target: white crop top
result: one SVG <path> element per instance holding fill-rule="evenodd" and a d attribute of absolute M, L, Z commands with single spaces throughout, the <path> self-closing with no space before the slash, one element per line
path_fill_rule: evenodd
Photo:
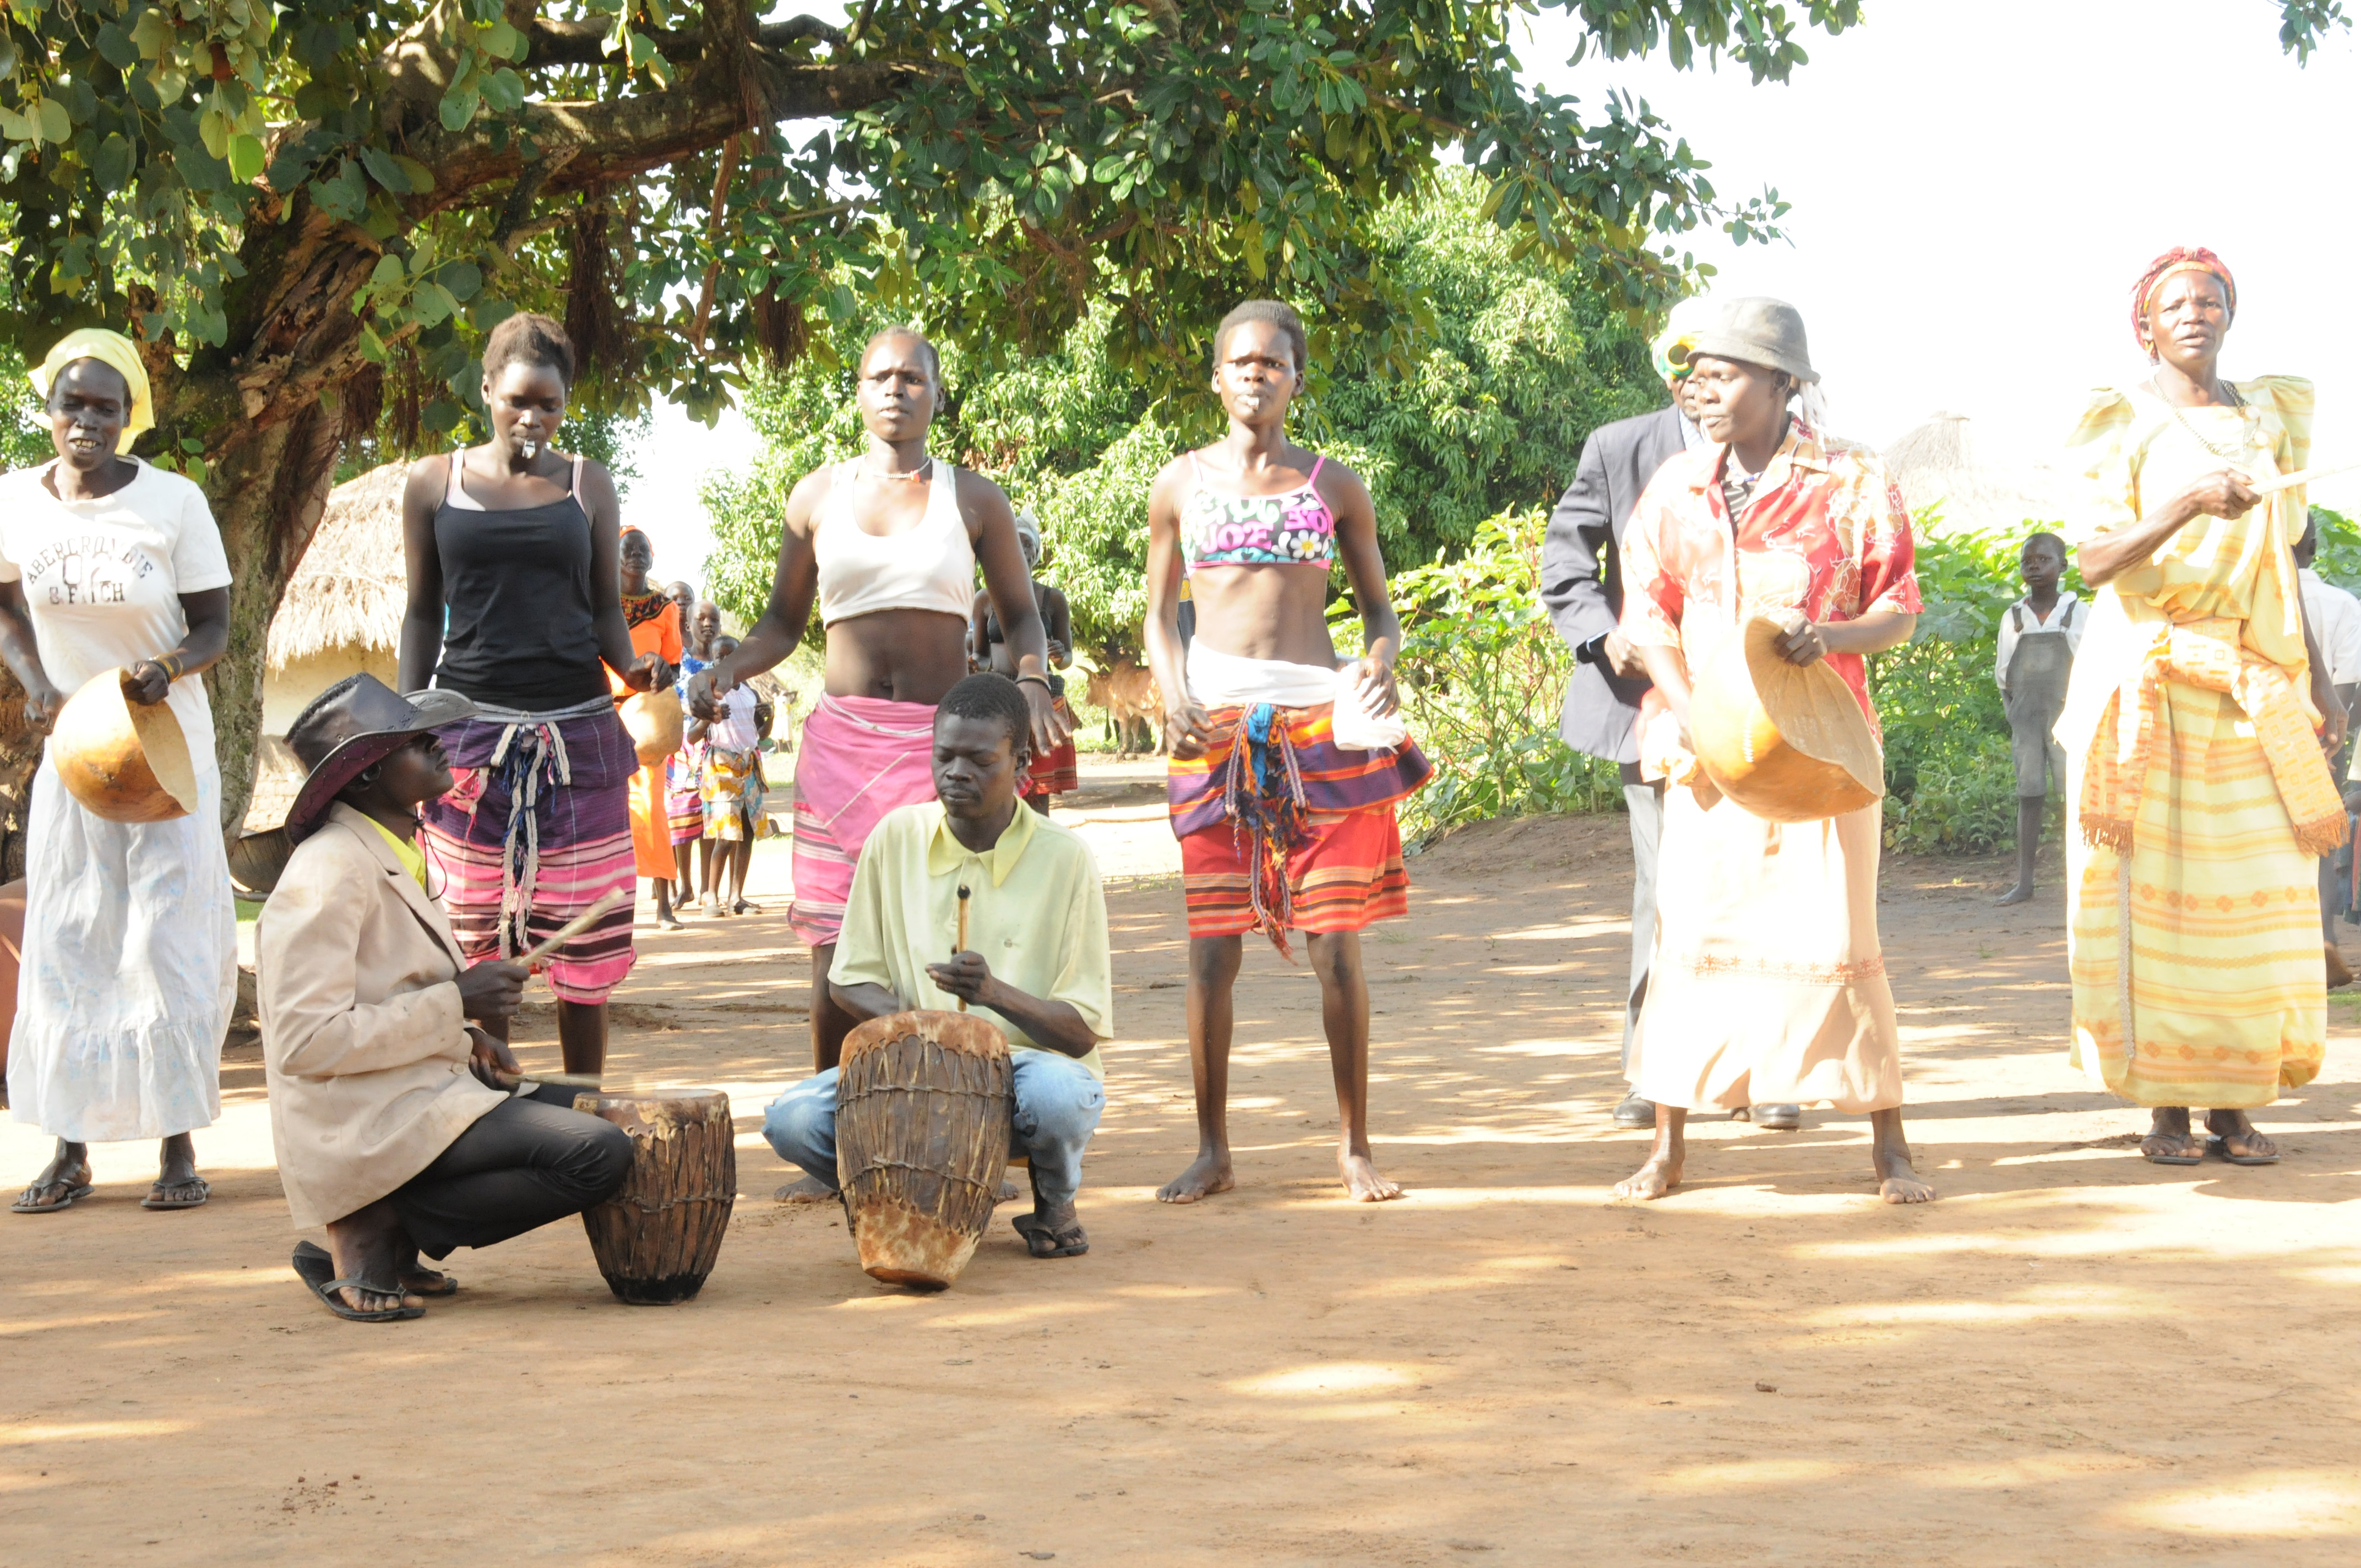
<path fill-rule="evenodd" d="M 956 499 L 955 468 L 929 458 L 928 505 L 917 529 L 880 537 L 864 532 L 851 515 L 852 481 L 862 463 L 859 458 L 836 466 L 814 535 L 819 610 L 823 624 L 888 609 L 912 609 L 942 612 L 966 620 L 971 612 L 976 565 L 973 547 Z"/>

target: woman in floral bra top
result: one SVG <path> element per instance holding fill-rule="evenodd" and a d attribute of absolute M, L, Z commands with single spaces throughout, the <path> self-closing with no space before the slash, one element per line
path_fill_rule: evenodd
<path fill-rule="evenodd" d="M 1327 566 L 1337 554 L 1335 517 L 1317 488 L 1325 459 L 1315 455 L 1309 477 L 1301 487 L 1272 496 L 1230 494 L 1211 488 L 1196 452 L 1186 456 L 1194 488 L 1183 508 L 1180 526 L 1181 546 L 1191 571 L 1204 566 L 1311 564 Z"/>
<path fill-rule="evenodd" d="M 1285 304 L 1257 300 L 1235 309 L 1215 332 L 1213 388 L 1229 415 L 1229 434 L 1219 444 L 1172 461 L 1158 477 L 1151 496 L 1147 651 L 1162 695 L 1172 752 L 1168 801 L 1182 859 L 1191 940 L 1189 1013 L 1202 1146 L 1195 1162 L 1158 1194 L 1164 1201 L 1191 1202 L 1234 1185 L 1224 1118 L 1232 992 L 1247 931 L 1263 931 L 1290 958 L 1289 931 L 1305 932 L 1319 979 L 1339 1095 L 1339 1174 L 1354 1198 L 1374 1201 L 1400 1195 L 1374 1168 L 1366 1130 L 1369 1009 L 1357 932 L 1375 920 L 1404 915 L 1407 890 L 1395 804 L 1424 782 L 1430 766 L 1400 726 L 1393 665 L 1401 632 L 1389 601 L 1369 494 L 1357 475 L 1290 443 L 1284 427 L 1289 402 L 1301 387 L 1307 344 L 1300 318 Z M 1340 561 L 1361 614 L 1366 655 L 1340 667 L 1325 617 L 1331 567 Z M 1195 633 L 1184 647 L 1178 616 L 1185 585 L 1196 608 Z"/>

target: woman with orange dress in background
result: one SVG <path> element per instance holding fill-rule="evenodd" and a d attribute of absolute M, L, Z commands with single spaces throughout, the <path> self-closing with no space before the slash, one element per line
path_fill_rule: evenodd
<path fill-rule="evenodd" d="M 649 583 L 654 559 L 652 543 L 642 530 L 628 527 L 620 534 L 620 602 L 635 654 L 657 653 L 668 665 L 679 665 L 684 655 L 676 602 L 668 592 Z M 682 926 L 673 910 L 671 881 L 677 872 L 671 836 L 664 763 L 643 764 L 629 782 L 629 807 L 636 873 L 652 881 L 658 927 L 677 929 Z M 619 704 L 633 694 L 610 670 L 609 680 Z"/>

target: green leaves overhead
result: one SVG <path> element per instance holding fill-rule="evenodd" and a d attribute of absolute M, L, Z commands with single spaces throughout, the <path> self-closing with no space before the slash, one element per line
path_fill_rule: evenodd
<path fill-rule="evenodd" d="M 1530 89 L 1519 54 L 1537 6 L 1567 12 L 1586 51 L 1734 62 L 1758 80 L 1783 80 L 1806 60 L 1803 38 L 1858 23 L 1860 0 L 872 0 L 797 17 L 742 0 L 8 0 L 0 8 L 0 196 L 13 241 L 0 282 L 0 335 L 37 353 L 63 326 L 106 320 L 242 365 L 305 293 L 285 269 L 313 267 L 359 314 L 303 326 L 309 375 L 333 374 L 321 353 L 377 355 L 405 377 L 400 406 L 463 418 L 474 351 L 490 323 L 521 306 L 569 314 L 588 336 L 591 402 L 628 408 L 669 396 L 710 418 L 760 357 L 829 353 L 829 328 L 865 307 L 910 314 L 991 362 L 1059 343 L 1087 313 L 1104 311 L 1110 363 L 1150 389 L 1195 379 L 1208 324 L 1244 291 L 1284 293 L 1376 365 L 1408 365 L 1422 327 L 1417 295 L 1369 232 L 1375 213 L 1459 165 L 1484 181 L 1483 219 L 1510 236 L 1517 258 L 1579 270 L 1621 309 L 1644 313 L 1676 291 L 1689 268 L 1683 237 L 1702 224 L 1765 238 L 1784 211 L 1774 192 L 1734 200 L 1711 185 L 1707 163 L 1642 103 L 1615 95 L 1587 103 Z M 2285 45 L 2301 55 L 2346 21 L 2339 0 L 2281 0 Z M 382 253 L 402 258 L 400 288 L 356 287 Z"/>

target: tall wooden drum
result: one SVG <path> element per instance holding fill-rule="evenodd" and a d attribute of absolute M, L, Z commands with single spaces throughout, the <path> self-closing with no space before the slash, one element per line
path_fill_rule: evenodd
<path fill-rule="evenodd" d="M 836 1120 L 840 1183 L 863 1270 L 882 1281 L 933 1290 L 948 1288 L 966 1266 L 989 1223 L 1008 1158 L 1014 1075 L 1002 1031 L 981 1017 L 951 1012 L 911 1011 L 867 1021 L 849 1034 L 842 1053 Z"/>
<path fill-rule="evenodd" d="M 734 1135 L 728 1095 L 717 1091 L 656 1091 L 636 1093 L 581 1092 L 573 1108 L 608 1119 L 631 1135 L 635 1150 L 632 1170 L 623 1188 L 582 1216 L 601 1274 L 617 1298 L 630 1304 L 673 1304 L 695 1297 L 714 1266 L 736 1196 Z"/>

